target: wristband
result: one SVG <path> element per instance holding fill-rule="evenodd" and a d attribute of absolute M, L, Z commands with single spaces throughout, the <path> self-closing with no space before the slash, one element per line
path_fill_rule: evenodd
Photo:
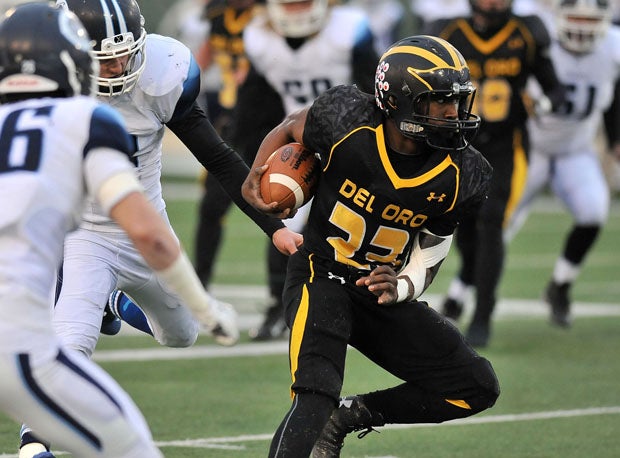
<path fill-rule="evenodd" d="M 114 175 L 105 181 L 101 186 L 98 192 L 97 198 L 106 215 L 109 215 L 110 210 L 120 201 L 129 194 L 133 192 L 142 192 L 144 189 L 134 174 L 130 171 L 124 171 Z"/>
<path fill-rule="evenodd" d="M 402 302 L 407 301 L 413 298 L 414 292 L 414 287 L 409 277 L 405 276 L 398 276 L 397 279 L 397 297 L 396 302 Z"/>

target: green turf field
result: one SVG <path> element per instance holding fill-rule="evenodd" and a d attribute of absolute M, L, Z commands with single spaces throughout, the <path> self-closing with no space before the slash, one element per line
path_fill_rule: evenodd
<path fill-rule="evenodd" d="M 480 352 L 494 364 L 503 391 L 494 409 L 461 422 L 413 427 L 385 428 L 360 440 L 352 436 L 347 440 L 342 457 L 509 458 L 584 458 L 614 458 L 620 456 L 620 359 L 616 356 L 620 345 L 620 286 L 617 281 L 620 264 L 620 206 L 615 204 L 610 221 L 602 234 L 573 292 L 579 314 L 570 332 L 548 326 L 544 308 L 538 299 L 546 283 L 570 219 L 563 213 L 541 206 L 531 217 L 511 245 L 500 294 L 502 298 L 490 347 Z M 208 337 L 201 337 L 195 348 L 178 350 L 162 349 L 148 337 L 126 335 L 101 338 L 95 359 L 118 380 L 142 409 L 166 458 L 231 457 L 247 458 L 266 457 L 270 437 L 289 405 L 288 390 L 289 378 L 284 342 L 251 344 L 245 335 L 240 345 L 228 350 L 214 345 Z M 217 268 L 216 285 L 254 285 L 264 284 L 264 236 L 236 210 L 230 214 L 226 238 Z M 397 382 L 352 350 L 349 357 L 343 395 L 389 387 Z M 196 205 L 193 200 L 168 200 L 171 220 L 186 247 L 191 250 Z M 0 458 L 16 457 L 18 425 L 0 415 Z M 444 292 L 458 263 L 454 251 L 445 263 L 427 297 L 434 299 Z M 257 308 L 253 299 L 230 299 L 243 312 Z M 244 291 L 243 286 L 236 286 L 231 290 Z M 140 361 L 125 361 L 129 356 Z"/>

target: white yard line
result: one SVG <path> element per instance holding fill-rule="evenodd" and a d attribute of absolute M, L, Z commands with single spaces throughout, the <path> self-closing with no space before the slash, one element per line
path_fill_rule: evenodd
<path fill-rule="evenodd" d="M 188 348 L 170 348 L 164 347 L 141 349 L 113 350 L 99 350 L 94 353 L 93 359 L 98 362 L 144 361 L 151 360 L 171 360 L 252 356 L 286 354 L 287 350 L 287 344 L 284 340 L 280 341 L 241 344 L 231 347 L 223 347 L 212 345 L 202 346 L 198 345 Z M 257 286 L 227 286 L 214 288 L 215 295 L 236 305 L 240 312 L 240 328 L 245 331 L 259 324 L 262 317 L 260 313 L 247 311 L 247 304 L 244 309 L 245 299 L 251 298 L 256 300 L 266 295 L 266 288 Z M 549 312 L 547 306 L 540 300 L 501 299 L 499 302 L 494 316 L 498 319 L 519 318 L 529 317 L 539 319 L 547 316 Z M 573 316 L 578 317 L 591 317 L 620 316 L 620 304 L 584 303 L 575 303 L 573 307 Z M 122 332 L 128 334 L 138 334 L 124 323 Z M 429 297 L 424 298 L 431 304 L 439 303 L 439 297 Z M 466 309 L 464 318 L 472 311 Z"/>
<path fill-rule="evenodd" d="M 165 348 L 96 351 L 92 358 L 98 362 L 137 361 L 254 356 L 287 354 L 287 341 L 267 342 L 241 344 L 231 347 L 223 347 L 212 345 L 179 349 Z M 478 424 L 505 423 L 525 421 L 551 420 L 561 418 L 620 414 L 620 406 L 608 406 L 577 409 L 498 415 L 482 415 L 440 424 L 388 425 L 385 429 L 399 429 L 462 426 Z M 242 304 L 247 304 L 249 299 L 253 302 L 267 300 L 267 289 L 263 286 L 249 286 L 230 285 L 214 287 L 213 293 L 222 299 L 239 306 L 241 327 L 245 329 L 260 322 L 261 314 L 255 311 L 245 310 Z M 158 447 L 186 447 L 213 449 L 244 450 L 244 442 L 271 440 L 272 433 L 188 440 L 165 441 L 157 442 Z M 549 310 L 541 300 L 501 299 L 498 304 L 495 316 L 499 319 L 514 317 L 536 317 L 547 316 Z M 598 316 L 620 316 L 620 304 L 576 303 L 573 308 L 575 317 Z M 429 296 L 424 299 L 433 304 L 442 299 L 438 296 Z M 17 454 L 0 454 L 0 458 L 18 458 Z M 53 451 L 58 456 L 68 453 Z"/>
<path fill-rule="evenodd" d="M 569 418 L 589 416 L 612 415 L 620 415 L 620 406 L 607 406 L 578 409 L 534 412 L 517 414 L 491 415 L 483 415 L 437 424 L 389 425 L 379 429 L 402 429 L 439 427 L 443 428 L 455 426 L 462 426 L 486 424 L 509 423 L 527 421 L 553 420 L 560 418 Z M 169 441 L 157 441 L 156 446 L 161 447 L 180 447 L 235 450 L 245 450 L 243 443 L 248 442 L 272 440 L 272 433 L 245 435 Z M 0 458 L 18 458 L 17 454 L 0 454 Z M 65 452 L 53 451 L 57 456 L 66 455 Z"/>

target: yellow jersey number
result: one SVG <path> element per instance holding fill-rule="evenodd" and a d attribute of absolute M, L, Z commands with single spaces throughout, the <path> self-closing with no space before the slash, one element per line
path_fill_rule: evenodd
<path fill-rule="evenodd" d="M 336 261 L 362 269 L 368 269 L 370 264 L 360 264 L 352 259 L 362 246 L 367 230 L 365 219 L 360 215 L 341 203 L 337 202 L 328 221 L 349 235 L 346 239 L 341 237 L 330 237 L 326 240 L 334 247 Z M 391 265 L 404 250 L 409 240 L 409 233 L 404 230 L 380 225 L 369 243 L 373 246 L 387 250 L 387 254 L 383 255 L 369 251 L 365 255 L 366 260 L 370 263 L 374 262 Z"/>

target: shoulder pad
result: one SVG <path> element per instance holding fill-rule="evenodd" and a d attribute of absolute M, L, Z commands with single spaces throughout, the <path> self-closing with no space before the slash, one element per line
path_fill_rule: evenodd
<path fill-rule="evenodd" d="M 617 44 L 620 43 L 620 26 L 612 25 L 608 30 L 606 40 L 612 44 L 608 47 L 612 50 L 612 57 L 616 65 L 620 66 L 620 46 Z"/>
<path fill-rule="evenodd" d="M 178 87 L 182 87 L 188 75 L 191 59 L 191 51 L 182 43 L 172 38 L 154 34 L 148 34 L 146 44 L 146 66 L 138 84 L 141 90 L 146 94 L 150 96 L 161 96 L 169 93 Z"/>
<path fill-rule="evenodd" d="M 432 35 L 439 36 L 442 34 L 449 24 L 453 22 L 457 18 L 444 18 L 438 19 L 430 22 L 423 28 L 423 33 L 427 35 Z"/>
<path fill-rule="evenodd" d="M 266 14 L 259 14 L 254 17 L 246 26 L 243 33 L 244 49 L 247 55 L 252 59 L 256 58 L 267 50 L 268 52 L 269 36 L 275 33 L 269 25 Z"/>
<path fill-rule="evenodd" d="M 526 16 L 515 16 L 516 19 L 521 21 L 522 23 L 531 34 L 533 37 L 537 45 L 541 47 L 546 47 L 550 46 L 551 39 L 550 38 L 549 32 L 545 24 L 540 17 L 532 15 L 528 15 Z"/>
<path fill-rule="evenodd" d="M 365 12 L 358 8 L 344 5 L 342 6 L 336 6 L 332 7 L 329 15 L 327 24 L 325 25 L 324 32 L 331 42 L 336 46 L 348 49 L 352 48 L 361 35 L 367 33 L 371 33 L 369 20 Z"/>

